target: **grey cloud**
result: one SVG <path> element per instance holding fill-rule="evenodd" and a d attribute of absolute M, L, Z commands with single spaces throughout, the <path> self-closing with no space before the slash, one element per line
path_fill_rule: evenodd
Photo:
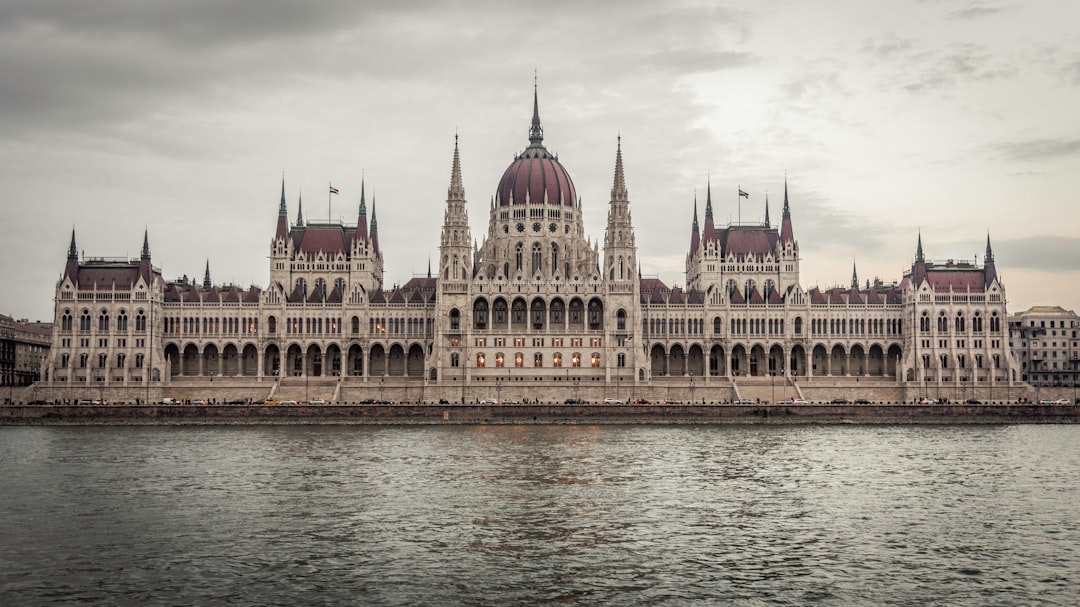
<path fill-rule="evenodd" d="M 903 88 L 911 93 L 936 92 L 945 92 L 966 82 L 992 80 L 1011 77 L 1017 73 L 1017 69 L 1010 65 L 991 65 L 991 55 L 980 45 L 967 43 L 953 45 L 950 49 L 942 53 L 921 53 L 914 61 L 925 63 L 913 81 L 909 78 L 899 78 L 910 80 Z"/>
<path fill-rule="evenodd" d="M 1041 139 L 1008 143 L 998 146 L 998 150 L 1004 154 L 1006 158 L 1013 160 L 1043 160 L 1080 155 L 1080 139 L 1058 139 Z"/>
<path fill-rule="evenodd" d="M 867 53 L 879 60 L 890 60 L 912 49 L 913 45 L 911 40 L 897 37 L 895 34 L 890 34 L 880 40 L 869 39 L 864 41 L 862 49 L 864 53 Z"/>
<path fill-rule="evenodd" d="M 1065 82 L 1071 85 L 1076 86 L 1080 85 L 1080 58 L 1068 64 L 1060 70 L 1060 73 Z"/>
<path fill-rule="evenodd" d="M 966 20 L 983 18 L 1003 11 L 1005 7 L 993 7 L 976 4 L 973 4 L 965 8 L 951 11 L 947 14 L 948 18 L 956 20 Z"/>

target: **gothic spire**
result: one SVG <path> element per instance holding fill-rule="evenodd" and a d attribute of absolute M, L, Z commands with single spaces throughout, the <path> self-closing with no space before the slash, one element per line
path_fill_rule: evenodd
<path fill-rule="evenodd" d="M 542 145 L 543 137 L 543 130 L 540 121 L 538 107 L 538 90 L 536 74 L 534 72 L 534 104 L 533 115 L 529 134 L 530 144 L 538 146 Z"/>
<path fill-rule="evenodd" d="M 782 215 L 780 236 L 783 243 L 794 243 L 792 224 L 789 203 L 788 194 L 787 179 L 785 173 L 784 188 L 784 202 Z"/>
<path fill-rule="evenodd" d="M 74 227 L 72 230 L 72 234 L 68 252 L 68 257 L 66 258 L 70 261 L 77 261 L 78 255 L 76 244 L 75 233 Z"/>
<path fill-rule="evenodd" d="M 204 275 L 203 284 L 203 289 L 210 289 L 212 285 L 210 274 L 209 266 L 209 262 L 207 258 Z"/>
<path fill-rule="evenodd" d="M 770 217 L 769 210 L 768 195 L 766 192 L 765 203 L 765 218 L 764 223 L 766 228 L 770 227 Z"/>
<path fill-rule="evenodd" d="M 618 137 L 615 172 L 614 177 L 614 181 L 611 196 L 612 201 L 623 201 L 627 200 L 628 196 L 625 179 L 621 149 L 621 134 Z"/>
<path fill-rule="evenodd" d="M 694 208 L 690 249 L 690 256 L 694 255 L 700 246 L 700 236 L 698 218 L 698 205 L 695 190 L 694 203 Z"/>
<path fill-rule="evenodd" d="M 851 287 L 854 291 L 858 289 L 858 279 L 856 265 L 856 263 L 853 259 L 853 271 L 852 276 Z"/>
<path fill-rule="evenodd" d="M 381 252 L 379 248 L 378 232 L 378 228 L 375 203 L 374 195 L 373 194 L 372 209 L 371 231 L 372 253 L 375 258 L 381 258 Z"/>
<path fill-rule="evenodd" d="M 916 256 L 915 263 L 924 263 L 925 259 L 921 239 L 921 230 L 918 236 L 918 240 Z"/>
<path fill-rule="evenodd" d="M 711 198 L 711 176 L 707 183 L 707 194 L 704 232 L 701 238 L 707 243 L 716 241 L 716 237 Z"/>
<path fill-rule="evenodd" d="M 987 236 L 985 256 L 984 257 L 984 265 L 993 264 L 995 263 L 994 256 L 991 245 L 989 231 Z"/>
<path fill-rule="evenodd" d="M 448 190 L 448 200 L 464 200 L 464 192 L 461 171 L 461 167 L 458 140 L 458 134 L 455 132 L 455 143 L 452 164 L 452 169 L 450 183 Z"/>
<path fill-rule="evenodd" d="M 144 240 L 141 253 L 141 260 L 146 261 L 150 260 L 150 251 L 148 241 L 148 230 L 144 229 Z"/>
<path fill-rule="evenodd" d="M 368 233 L 367 212 L 365 196 L 365 181 L 362 175 L 361 195 L 359 208 L 356 234 L 356 238 L 358 241 L 365 242 L 368 240 Z"/>
<path fill-rule="evenodd" d="M 302 214 L 302 193 L 298 197 L 298 212 L 297 216 L 296 227 L 303 227 L 304 225 Z"/>

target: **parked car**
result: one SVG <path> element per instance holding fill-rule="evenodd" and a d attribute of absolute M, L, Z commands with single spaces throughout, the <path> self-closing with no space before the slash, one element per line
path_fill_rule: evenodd
<path fill-rule="evenodd" d="M 275 399 L 265 399 L 263 402 L 264 405 L 279 405 L 283 403 L 279 400 Z"/>
<path fill-rule="evenodd" d="M 569 399 L 565 399 L 564 404 L 584 404 L 584 401 L 582 399 L 574 398 L 567 398 Z"/>
<path fill-rule="evenodd" d="M 867 399 L 863 398 L 859 398 L 854 400 L 854 404 L 871 404 L 871 401 Z"/>
<path fill-rule="evenodd" d="M 324 399 L 320 398 L 314 398 L 316 399 L 311 399 L 310 404 L 313 405 L 324 405 L 326 404 Z"/>
<path fill-rule="evenodd" d="M 792 403 L 794 405 L 807 405 L 808 403 L 806 400 L 802 399 L 794 399 Z"/>
<path fill-rule="evenodd" d="M 625 404 L 623 400 L 616 398 L 612 397 L 608 397 L 603 400 L 603 404 L 607 405 L 616 404 Z"/>
<path fill-rule="evenodd" d="M 1069 400 L 1067 399 L 1057 399 L 1055 402 L 1056 405 L 1067 405 L 1071 404 Z"/>
<path fill-rule="evenodd" d="M 91 399 L 80 399 L 77 404 L 81 406 L 88 406 L 94 404 L 93 400 Z"/>
<path fill-rule="evenodd" d="M 736 404 L 743 405 L 751 405 L 755 404 L 753 400 L 748 398 L 741 398 L 736 401 Z"/>
<path fill-rule="evenodd" d="M 299 403 L 295 400 L 287 399 L 282 399 L 279 404 L 284 405 L 296 405 Z"/>
<path fill-rule="evenodd" d="M 438 404 L 449 404 L 449 400 L 444 398 L 440 398 L 442 399 L 439 399 Z"/>
<path fill-rule="evenodd" d="M 973 399 L 969 399 L 965 400 L 966 404 L 973 404 L 977 405 L 983 403 L 977 399 L 971 398 Z"/>
<path fill-rule="evenodd" d="M 203 399 L 193 399 L 190 401 L 191 405 L 205 405 L 207 404 L 205 400 Z"/>
<path fill-rule="evenodd" d="M 487 399 L 482 399 L 479 404 L 484 405 L 494 405 L 498 404 L 498 400 L 494 398 L 485 398 Z"/>
<path fill-rule="evenodd" d="M 1050 399 L 1041 399 L 1039 402 L 1040 405 L 1051 405 L 1055 404 L 1055 401 Z"/>
<path fill-rule="evenodd" d="M 929 398 L 925 398 L 920 400 L 920 404 L 938 404 L 938 401 L 935 399 Z"/>
<path fill-rule="evenodd" d="M 174 405 L 178 404 L 177 400 L 173 398 L 166 397 L 162 399 L 161 404 L 166 405 Z"/>
<path fill-rule="evenodd" d="M 650 403 L 652 402 L 647 399 L 641 398 L 635 400 L 635 404 L 652 404 Z"/>
<path fill-rule="evenodd" d="M 848 400 L 844 398 L 835 398 L 830 401 L 831 404 L 848 404 Z"/>

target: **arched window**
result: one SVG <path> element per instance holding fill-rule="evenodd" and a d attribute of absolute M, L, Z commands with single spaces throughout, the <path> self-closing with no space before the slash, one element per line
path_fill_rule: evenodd
<path fill-rule="evenodd" d="M 617 330 L 622 331 L 626 329 L 626 314 L 625 310 L 619 309 L 616 314 L 617 324 Z"/>
<path fill-rule="evenodd" d="M 498 368 L 503 368 L 505 365 L 505 358 L 503 353 L 500 352 L 495 355 L 495 366 Z"/>
<path fill-rule="evenodd" d="M 515 367 L 522 368 L 524 365 L 524 357 L 522 353 L 518 352 L 519 353 L 515 353 Z"/>
<path fill-rule="evenodd" d="M 142 332 L 146 330 L 146 317 L 143 310 L 138 310 L 137 315 L 135 319 L 135 330 L 138 332 Z"/>
<path fill-rule="evenodd" d="M 722 321 L 720 317 L 714 317 L 713 322 L 713 334 L 718 336 L 721 332 L 722 328 Z"/>
<path fill-rule="evenodd" d="M 355 335 L 360 333 L 360 319 L 356 316 L 351 317 L 351 333 Z"/>
<path fill-rule="evenodd" d="M 104 332 L 109 330 L 109 318 L 108 313 L 103 309 L 99 316 L 99 325 L 98 330 Z"/>
<path fill-rule="evenodd" d="M 480 330 L 487 329 L 488 317 L 488 304 L 485 299 L 479 298 L 474 303 L 474 328 Z"/>
<path fill-rule="evenodd" d="M 517 243 L 515 251 L 515 271 L 520 272 L 523 267 L 523 246 L 521 243 Z"/>
<path fill-rule="evenodd" d="M 301 297 L 306 299 L 308 291 L 307 292 L 308 287 L 306 279 L 302 278 L 299 278 L 296 283 Z"/>
<path fill-rule="evenodd" d="M 459 257 L 456 255 L 454 255 L 453 260 L 453 278 L 456 280 L 460 278 L 459 263 Z"/>
<path fill-rule="evenodd" d="M 543 367 L 543 354 L 538 352 L 534 354 L 534 367 Z"/>
<path fill-rule="evenodd" d="M 67 332 L 72 331 L 73 325 L 73 318 L 69 310 L 65 309 L 65 310 L 61 318 L 61 330 Z"/>
<path fill-rule="evenodd" d="M 557 243 L 552 243 L 551 248 L 551 268 L 553 273 L 558 272 L 559 255 L 559 251 Z"/>
<path fill-rule="evenodd" d="M 484 368 L 486 365 L 486 357 L 484 353 L 478 353 L 476 356 L 476 367 L 480 368 Z"/>
<path fill-rule="evenodd" d="M 939 333 L 947 333 L 949 330 L 949 324 L 944 312 L 942 312 L 938 319 L 937 325 L 937 329 Z"/>
<path fill-rule="evenodd" d="M 507 322 L 507 310 L 508 312 L 506 301 L 500 298 L 495 301 L 493 308 L 493 326 L 498 327 L 505 327 Z"/>
<path fill-rule="evenodd" d="M 553 356 L 553 366 L 558 368 L 562 366 L 562 355 L 560 352 L 556 352 Z"/>
<path fill-rule="evenodd" d="M 336 291 L 343 294 L 345 290 L 345 280 L 341 277 L 337 277 L 334 282 L 334 287 Z"/>
<path fill-rule="evenodd" d="M 618 259 L 618 278 L 621 280 L 625 278 L 624 259 L 621 255 Z"/>
<path fill-rule="evenodd" d="M 795 327 L 794 331 L 796 335 L 802 335 L 802 330 L 803 322 L 801 317 L 796 317 L 794 327 Z"/>
<path fill-rule="evenodd" d="M 543 330 L 546 313 L 546 309 L 544 301 L 538 298 L 533 300 L 531 307 L 531 322 L 533 330 Z"/>
<path fill-rule="evenodd" d="M 449 315 L 450 319 L 450 329 L 454 331 L 460 331 L 460 313 L 458 309 L 455 308 L 450 311 Z"/>
<path fill-rule="evenodd" d="M 958 312 L 957 316 L 955 320 L 955 328 L 956 332 L 961 333 L 965 331 L 965 327 L 966 323 L 962 313 Z"/>
<path fill-rule="evenodd" d="M 581 367 L 581 354 L 576 352 L 572 354 L 571 361 L 571 367 Z"/>
<path fill-rule="evenodd" d="M 542 271 L 542 246 L 537 241 L 532 248 L 532 257 L 531 274 L 536 275 Z"/>
<path fill-rule="evenodd" d="M 272 316 L 268 318 L 268 334 L 276 334 L 276 317 Z"/>
<path fill-rule="evenodd" d="M 512 319 L 511 321 L 512 325 L 522 325 L 526 323 L 526 305 L 523 299 L 516 299 L 512 305 Z"/>
<path fill-rule="evenodd" d="M 84 310 L 80 317 L 80 331 L 85 332 L 89 332 L 91 329 L 91 317 L 88 311 Z"/>
<path fill-rule="evenodd" d="M 592 367 L 600 367 L 600 353 L 593 353 L 591 356 L 590 363 Z"/>
<path fill-rule="evenodd" d="M 600 301 L 596 299 L 594 299 L 589 302 L 588 320 L 589 330 L 599 330 L 603 328 L 603 307 Z"/>

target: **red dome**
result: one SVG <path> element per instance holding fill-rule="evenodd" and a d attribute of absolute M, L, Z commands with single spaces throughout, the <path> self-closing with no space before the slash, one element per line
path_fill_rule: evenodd
<path fill-rule="evenodd" d="M 534 204 L 543 201 L 552 205 L 574 206 L 576 199 L 576 190 L 566 170 L 557 159 L 541 145 L 535 143 L 527 148 L 506 170 L 499 183 L 496 195 L 496 201 L 499 206 L 524 205 L 527 201 Z"/>

